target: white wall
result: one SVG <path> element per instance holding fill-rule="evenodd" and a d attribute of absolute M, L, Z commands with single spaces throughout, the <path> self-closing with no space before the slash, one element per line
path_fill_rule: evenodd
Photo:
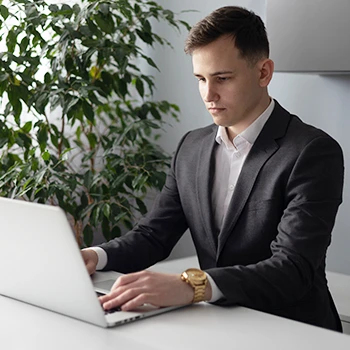
<path fill-rule="evenodd" d="M 301 74 L 288 74 L 276 73 L 270 85 L 270 95 L 275 98 L 287 109 L 300 117 L 306 122 L 321 128 L 338 140 L 344 151 L 346 166 L 350 160 L 350 140 L 348 136 L 348 130 L 350 130 L 350 118 L 348 117 L 350 109 L 350 76 L 325 76 Z M 169 152 L 173 152 L 180 138 L 186 131 L 212 123 L 211 117 L 207 112 L 200 98 L 197 88 L 197 82 L 192 73 L 191 59 L 183 53 L 183 48 L 186 35 L 185 29 L 181 35 L 163 25 L 159 24 L 155 28 L 171 42 L 175 50 L 156 48 L 153 54 L 155 59 L 161 70 L 161 74 L 155 74 L 157 89 L 155 99 L 167 99 L 179 105 L 181 109 L 180 123 L 172 122 L 172 127 L 167 127 L 161 140 L 161 145 Z M 345 184 L 344 201 L 340 209 L 333 234 L 333 241 L 328 253 L 327 265 L 329 270 L 350 274 L 350 230 L 347 221 L 350 210 L 350 175 L 346 173 Z M 265 0 L 210 1 L 196 0 L 158 0 L 161 5 L 178 13 L 182 10 L 196 9 L 198 12 L 185 13 L 181 17 L 192 25 L 218 7 L 229 5 L 240 5 L 252 10 L 265 19 Z M 172 257 L 185 256 L 194 252 L 192 243 L 187 235 L 179 244 Z"/>

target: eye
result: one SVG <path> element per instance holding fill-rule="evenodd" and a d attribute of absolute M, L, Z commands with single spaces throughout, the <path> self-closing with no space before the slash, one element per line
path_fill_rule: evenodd
<path fill-rule="evenodd" d="M 220 82 L 224 82 L 230 79 L 229 77 L 217 77 L 217 80 Z"/>
<path fill-rule="evenodd" d="M 199 77 L 197 78 L 198 82 L 205 82 L 205 78 L 201 77 Z"/>

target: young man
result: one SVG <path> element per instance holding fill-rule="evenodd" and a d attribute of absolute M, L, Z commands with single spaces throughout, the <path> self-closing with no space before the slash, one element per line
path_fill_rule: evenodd
<path fill-rule="evenodd" d="M 205 300 L 222 305 L 240 305 L 327 328 L 341 331 L 340 320 L 328 289 L 325 274 L 325 257 L 338 207 L 342 200 L 343 174 L 343 160 L 341 148 L 332 138 L 322 131 L 305 124 L 297 117 L 289 113 L 268 95 L 267 87 L 273 75 L 273 63 L 269 58 L 269 46 L 263 22 L 253 13 L 241 8 L 230 6 L 216 10 L 193 27 L 188 36 L 185 51 L 192 56 L 194 74 L 198 80 L 200 94 L 214 121 L 213 125 L 187 133 L 179 143 L 164 187 L 149 214 L 129 233 L 96 248 L 83 250 L 82 254 L 90 274 L 97 269 L 112 270 L 128 273 L 117 281 L 109 294 L 100 299 L 106 309 L 118 306 L 130 310 L 145 303 L 161 306 L 185 304 Z M 143 271 L 147 267 L 167 257 L 187 227 L 190 229 L 202 270 L 188 270 L 180 276 Z"/>

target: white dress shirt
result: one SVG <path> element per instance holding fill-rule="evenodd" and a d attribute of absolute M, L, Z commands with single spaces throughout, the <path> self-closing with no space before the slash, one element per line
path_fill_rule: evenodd
<path fill-rule="evenodd" d="M 266 110 L 247 128 L 232 140 L 229 140 L 225 127 L 219 126 L 216 137 L 216 142 L 220 145 L 215 156 L 215 171 L 212 196 L 212 206 L 216 227 L 221 227 L 239 176 L 245 160 L 250 150 L 272 112 L 276 103 L 272 98 L 270 103 Z M 106 266 L 108 258 L 106 253 L 101 247 L 90 247 L 98 254 L 98 263 L 96 269 L 101 270 Z M 223 297 L 223 294 L 209 274 L 206 274 L 212 289 L 212 297 L 208 302 L 214 302 Z"/>

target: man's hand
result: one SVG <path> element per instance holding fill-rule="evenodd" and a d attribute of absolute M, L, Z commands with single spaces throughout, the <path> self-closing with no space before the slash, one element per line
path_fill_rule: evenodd
<path fill-rule="evenodd" d="M 110 293 L 99 298 L 104 309 L 108 310 L 119 306 L 124 311 L 129 311 L 146 304 L 151 304 L 155 306 L 161 307 L 182 305 L 191 304 L 194 294 L 193 288 L 182 280 L 179 274 L 164 274 L 145 270 L 140 272 L 124 275 L 118 278 L 111 290 Z M 211 295 L 211 288 L 209 285 L 210 291 Z"/>
<path fill-rule="evenodd" d="M 96 267 L 98 263 L 98 256 L 96 252 L 94 250 L 90 249 L 82 249 L 81 252 L 83 259 L 89 274 L 91 275 L 96 271 Z"/>

